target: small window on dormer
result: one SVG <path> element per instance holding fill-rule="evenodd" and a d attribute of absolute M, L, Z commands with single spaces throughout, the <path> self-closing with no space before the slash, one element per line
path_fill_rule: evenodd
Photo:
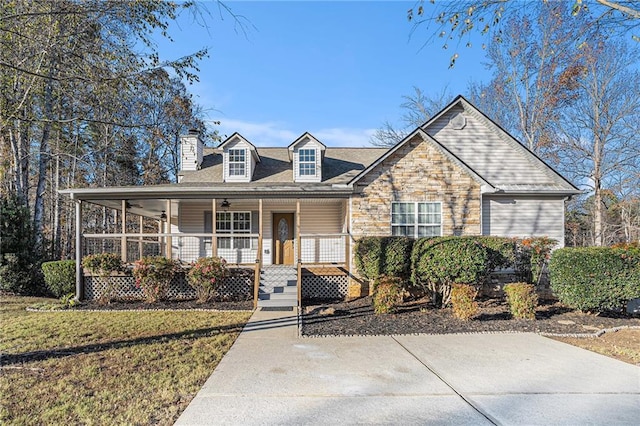
<path fill-rule="evenodd" d="M 229 176 L 245 176 L 245 149 L 229 149 Z"/>
<path fill-rule="evenodd" d="M 299 176 L 316 176 L 316 149 L 300 149 L 298 154 L 299 158 L 298 160 L 299 164 Z"/>

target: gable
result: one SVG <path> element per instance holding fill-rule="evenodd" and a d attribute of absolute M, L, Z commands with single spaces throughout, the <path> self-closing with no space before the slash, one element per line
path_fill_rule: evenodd
<path fill-rule="evenodd" d="M 362 180 L 380 164 L 384 162 L 393 161 L 396 152 L 405 150 L 407 145 L 415 145 L 417 140 L 424 143 L 428 144 L 438 152 L 438 155 L 443 155 L 447 160 L 456 165 L 468 175 L 482 185 L 486 189 L 492 188 L 490 183 L 453 154 L 445 147 L 421 129 L 419 128 L 412 133 L 386 152 L 377 160 L 351 180 L 348 184 L 355 184 Z M 419 160 L 428 160 L 428 158 L 422 158 Z"/>
<path fill-rule="evenodd" d="M 514 190 L 520 188 L 524 191 L 559 191 L 578 192 L 575 187 L 506 132 L 485 116 L 462 97 L 458 97 L 455 101 L 421 127 L 430 135 L 476 172 L 498 189 Z"/>
<path fill-rule="evenodd" d="M 351 203 L 353 233 L 360 235 L 387 235 L 391 232 L 392 206 L 394 202 L 426 202 L 439 203 L 442 207 L 442 235 L 463 235 L 480 233 L 480 216 L 481 182 L 462 165 L 455 161 L 435 144 L 423 138 L 422 134 L 416 133 L 362 174 L 355 185 L 353 196 Z"/>
<path fill-rule="evenodd" d="M 401 147 L 382 160 L 373 164 L 356 184 L 360 186 L 368 186 L 375 182 L 379 183 L 384 182 L 391 192 L 399 193 L 407 192 L 407 188 L 420 187 L 419 191 L 445 192 L 450 190 L 454 182 L 464 182 L 468 185 L 480 188 L 481 182 L 464 167 L 451 159 L 435 145 L 426 140 L 418 133 L 404 142 Z"/>

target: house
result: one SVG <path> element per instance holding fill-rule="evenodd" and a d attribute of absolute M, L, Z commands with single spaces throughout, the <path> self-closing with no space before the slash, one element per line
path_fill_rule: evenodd
<path fill-rule="evenodd" d="M 287 147 L 260 148 L 236 132 L 216 148 L 205 148 L 197 133 L 192 132 L 182 137 L 181 148 L 182 169 L 178 183 L 143 187 L 117 187 L 62 190 L 76 201 L 76 224 L 82 224 L 82 203 L 92 203 L 121 211 L 123 216 L 135 215 L 159 220 L 158 233 L 128 233 L 124 226 L 120 234 L 86 234 L 77 226 L 77 257 L 108 247 L 130 261 L 146 253 L 162 254 L 190 262 L 202 256 L 219 255 L 236 267 L 249 267 L 253 272 L 253 297 L 257 305 L 296 305 L 304 297 L 333 297 L 353 294 L 360 289 L 352 255 L 354 242 L 365 235 L 404 235 L 412 237 L 449 235 L 548 236 L 564 244 L 565 200 L 580 191 L 462 97 L 458 96 L 439 113 L 390 149 L 328 147 L 309 133 L 304 133 Z M 78 298 L 86 295 L 78 265 Z"/>

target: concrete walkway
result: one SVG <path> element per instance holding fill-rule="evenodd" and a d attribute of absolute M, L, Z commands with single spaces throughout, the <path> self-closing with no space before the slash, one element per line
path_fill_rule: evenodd
<path fill-rule="evenodd" d="M 328 424 L 408 424 L 595 425 L 640 425 L 640 368 L 533 334 L 491 334 L 365 337 L 298 338 L 296 316 L 292 313 L 257 311 L 204 386 L 177 421 L 177 425 Z"/>

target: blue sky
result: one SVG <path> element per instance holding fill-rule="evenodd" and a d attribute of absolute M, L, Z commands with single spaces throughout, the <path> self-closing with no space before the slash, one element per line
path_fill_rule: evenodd
<path fill-rule="evenodd" d="M 401 114 L 402 96 L 413 93 L 413 85 L 430 94 L 439 94 L 446 88 L 454 95 L 465 92 L 469 80 L 486 81 L 490 77 L 483 64 L 485 54 L 479 46 L 471 49 L 453 46 L 445 50 L 440 39 L 429 45 L 424 44 L 427 37 L 424 31 L 411 34 L 412 25 L 406 20 L 406 13 L 416 2 L 342 1 L 290 1 L 270 2 L 225 1 L 236 15 L 245 17 L 245 34 L 228 14 L 220 13 L 215 3 L 206 3 L 211 16 L 207 18 L 208 30 L 184 15 L 170 33 L 175 43 L 160 42 L 159 47 L 163 59 L 174 59 L 203 47 L 210 48 L 210 57 L 201 62 L 200 82 L 189 87 L 195 98 L 207 111 L 208 119 L 221 121 L 220 134 L 230 135 L 236 130 L 257 146 L 286 146 L 305 131 L 310 132 L 328 146 L 368 146 L 371 133 L 385 121 L 397 122 Z M 449 69 L 449 59 L 458 50 L 461 55 L 453 69 Z"/>

